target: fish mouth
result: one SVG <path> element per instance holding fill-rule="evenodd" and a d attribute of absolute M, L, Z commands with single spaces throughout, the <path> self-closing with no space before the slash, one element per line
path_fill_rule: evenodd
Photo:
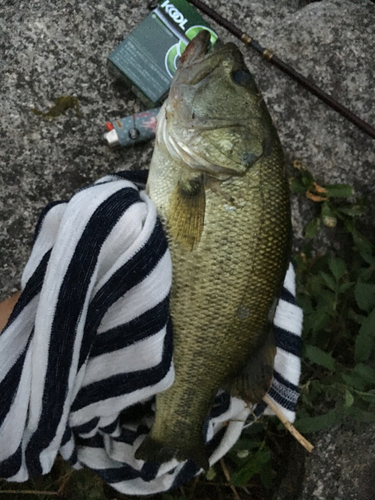
<path fill-rule="evenodd" d="M 181 67 L 192 63 L 200 59 L 206 55 L 209 51 L 210 41 L 211 36 L 208 30 L 202 30 L 191 40 L 185 49 L 180 59 L 180 63 Z"/>
<path fill-rule="evenodd" d="M 243 67 L 243 60 L 240 51 L 233 43 L 223 44 L 219 47 L 210 47 L 211 34 L 206 30 L 202 30 L 191 40 L 182 55 L 170 90 L 169 97 L 158 116 L 158 124 L 156 133 L 157 141 L 164 144 L 172 158 L 178 162 L 222 180 L 231 177 L 245 174 L 249 163 L 231 155 L 231 151 L 227 151 L 215 148 L 215 153 L 211 155 L 213 146 L 210 140 L 210 131 L 224 130 L 223 137 L 226 129 L 232 129 L 232 137 L 246 135 L 246 125 L 239 122 L 238 117 L 219 113 L 213 116 L 209 116 L 195 107 L 196 95 L 208 87 L 215 78 L 219 80 L 225 78 L 225 73 L 232 67 Z M 220 71 L 220 67 L 224 67 L 224 71 Z M 246 115 L 242 121 L 246 122 Z"/>

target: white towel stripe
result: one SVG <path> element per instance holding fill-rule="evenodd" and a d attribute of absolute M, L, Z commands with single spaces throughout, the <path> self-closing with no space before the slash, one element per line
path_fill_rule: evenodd
<path fill-rule="evenodd" d="M 8 324 L 0 336 L 0 386 L 2 397 L 0 412 L 0 476 L 10 481 L 22 481 L 49 472 L 58 452 L 76 468 L 88 467 L 94 470 L 115 489 L 126 494 L 151 494 L 175 488 L 199 472 L 191 463 L 172 461 L 160 466 L 135 459 L 134 453 L 151 427 L 153 420 L 153 397 L 173 384 L 172 329 L 168 307 L 172 268 L 166 240 L 154 206 L 143 190 L 147 174 L 140 172 L 122 172 L 105 177 L 79 192 L 67 203 L 52 204 L 45 209 L 38 224 L 33 248 L 22 278 L 22 294 Z M 295 303 L 295 277 L 291 265 L 286 275 L 283 292 L 277 308 L 274 322 L 277 351 L 273 384 L 270 393 L 286 416 L 294 420 L 300 370 L 300 337 L 302 325 L 302 312 Z M 205 426 L 211 465 L 230 449 L 252 417 L 250 409 L 244 402 L 219 391 L 214 406 Z M 263 404 L 252 408 L 257 415 L 270 412 Z M 133 405 L 140 410 L 135 421 Z M 80 436 L 80 445 L 74 442 Z"/>

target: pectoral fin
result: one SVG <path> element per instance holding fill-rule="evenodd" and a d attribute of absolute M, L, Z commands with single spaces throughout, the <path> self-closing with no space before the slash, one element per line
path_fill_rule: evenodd
<path fill-rule="evenodd" d="M 272 325 L 269 325 L 265 342 L 261 346 L 251 357 L 240 375 L 234 379 L 228 388 L 231 395 L 250 403 L 259 403 L 270 388 L 272 382 L 273 374 L 274 358 L 276 353 L 276 349 Z"/>
<path fill-rule="evenodd" d="M 171 196 L 169 207 L 169 213 L 168 222 L 170 234 L 175 241 L 183 243 L 192 250 L 200 240 L 203 229 L 205 210 L 205 189 L 203 176 L 189 180 L 190 181 L 179 182 Z"/>

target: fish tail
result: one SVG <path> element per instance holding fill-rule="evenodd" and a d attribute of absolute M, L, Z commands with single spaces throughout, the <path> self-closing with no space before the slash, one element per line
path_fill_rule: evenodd
<path fill-rule="evenodd" d="M 188 447 L 181 447 L 166 445 L 165 443 L 155 440 L 152 436 L 148 435 L 143 441 L 135 454 L 136 459 L 153 462 L 160 464 L 167 462 L 173 459 L 180 461 L 193 460 L 196 465 L 205 470 L 209 470 L 209 463 L 203 442 L 192 444 Z"/>

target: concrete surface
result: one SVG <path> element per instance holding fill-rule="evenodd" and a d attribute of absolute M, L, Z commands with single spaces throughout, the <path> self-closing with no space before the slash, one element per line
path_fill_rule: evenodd
<path fill-rule="evenodd" d="M 50 201 L 69 198 L 77 189 L 112 171 L 147 167 L 152 153 L 152 143 L 123 150 L 112 150 L 100 141 L 106 122 L 143 109 L 141 103 L 130 93 L 115 84 L 107 74 L 106 59 L 113 48 L 148 14 L 146 1 L 101 0 L 96 2 L 73 0 L 0 0 L 0 300 L 16 289 L 29 252 L 34 228 L 40 210 Z M 369 0 L 324 0 L 317 2 L 290 0 L 217 0 L 214 4 L 218 11 L 336 98 L 371 124 L 375 126 L 375 65 L 370 46 L 375 37 L 375 4 Z M 257 80 L 278 129 L 290 169 L 293 159 L 301 160 L 321 182 L 348 182 L 359 192 L 368 195 L 372 202 L 375 176 L 375 142 L 252 51 L 244 49 L 246 59 Z M 316 436 L 317 452 L 307 461 L 306 484 L 302 499 L 358 499 L 357 492 L 350 492 L 350 469 L 353 459 L 350 443 L 356 437 L 350 436 L 346 448 L 340 440 L 341 430 Z M 72 109 L 50 122 L 32 113 L 31 108 L 47 111 L 55 98 L 68 95 L 78 97 L 80 116 Z M 293 196 L 293 221 L 296 246 L 301 242 L 303 228 L 312 213 L 312 203 Z M 346 453 L 349 460 L 337 461 L 336 473 L 332 473 L 334 460 Z M 222 29 L 217 30 L 224 41 L 235 40 Z M 375 428 L 366 439 L 374 441 Z M 349 478 L 342 487 L 342 477 Z M 353 479 L 353 489 L 360 484 Z"/>
<path fill-rule="evenodd" d="M 306 475 L 300 500 L 374 500 L 375 493 L 375 425 L 370 425 L 365 431 L 356 434 L 352 429 L 335 428 L 328 432 L 320 433 L 316 438 L 316 447 L 313 453 L 306 461 Z"/>

